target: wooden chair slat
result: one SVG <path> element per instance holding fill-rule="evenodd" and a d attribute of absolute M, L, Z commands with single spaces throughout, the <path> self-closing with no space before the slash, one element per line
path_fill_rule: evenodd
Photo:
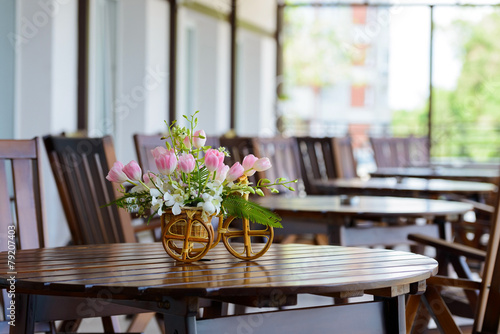
<path fill-rule="evenodd" d="M 23 159 L 16 159 L 12 161 L 13 167 L 13 172 L 15 199 L 16 215 L 18 224 L 17 229 L 19 236 L 20 247 L 24 249 L 40 247 L 37 230 L 33 228 L 33 222 L 36 222 L 37 216 L 35 212 L 36 208 L 34 192 L 31 160 Z"/>
<path fill-rule="evenodd" d="M 33 159 L 37 157 L 37 147 L 34 143 L 34 140 L 16 140 L 15 143 L 11 140 L 0 140 L 0 159 L 23 159 L 21 158 L 29 159 Z"/>
<path fill-rule="evenodd" d="M 4 159 L 0 159 L 0 213 L 0 237 L 4 242 L 0 243 L 0 251 L 7 251 L 8 247 L 8 226 L 12 225 L 13 221 L 11 210 L 11 205 L 8 187 L 7 180 L 6 162 Z"/>

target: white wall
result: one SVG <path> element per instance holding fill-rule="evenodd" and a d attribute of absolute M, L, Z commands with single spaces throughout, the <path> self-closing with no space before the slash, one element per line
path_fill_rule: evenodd
<path fill-rule="evenodd" d="M 240 29 L 238 33 L 237 96 L 236 125 L 236 131 L 239 136 L 274 136 L 276 131 L 275 128 L 276 123 L 275 110 L 276 79 L 275 58 L 275 45 L 273 39 L 246 30 Z"/>
<path fill-rule="evenodd" d="M 77 0 L 25 0 L 16 2 L 17 8 L 16 19 L 18 23 L 16 32 L 18 39 L 16 58 L 16 105 L 15 138 L 29 138 L 67 131 L 72 132 L 76 126 L 76 80 L 77 76 L 76 65 Z M 44 194 L 48 229 L 47 242 L 48 246 L 56 246 L 65 245 L 69 239 L 69 233 L 61 207 L 56 188 L 44 149 L 42 147 L 42 162 L 44 185 Z"/>
<path fill-rule="evenodd" d="M 200 126 L 209 135 L 221 135 L 229 130 L 229 85 L 230 34 L 230 27 L 228 22 L 224 21 L 181 7 L 179 11 L 178 59 L 177 96 L 177 119 L 181 118 L 183 114 L 189 115 L 200 109 L 198 116 Z M 190 28 L 194 35 L 194 53 L 193 64 L 188 64 L 188 41 L 187 32 Z M 188 92 L 188 71 L 193 71 L 193 82 L 192 91 Z"/>
<path fill-rule="evenodd" d="M 167 99 L 168 83 L 168 57 L 167 53 L 168 37 L 168 3 L 163 0 L 148 0 L 144 1 L 130 0 L 124 0 L 120 2 L 119 28 L 120 39 L 118 57 L 118 74 L 116 99 L 113 104 L 115 123 L 115 146 L 117 154 L 117 158 L 125 163 L 136 158 L 135 150 L 132 137 L 135 133 L 151 134 L 166 131 L 164 120 L 168 119 Z"/>
<path fill-rule="evenodd" d="M 14 138 L 14 96 L 15 74 L 15 47 L 13 41 L 15 30 L 15 0 L 4 0 L 0 2 L 0 91 L 0 139 Z"/>

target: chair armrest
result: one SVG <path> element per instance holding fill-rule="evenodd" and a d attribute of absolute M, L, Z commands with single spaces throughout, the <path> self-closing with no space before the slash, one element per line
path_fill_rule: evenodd
<path fill-rule="evenodd" d="M 456 243 L 449 242 L 438 238 L 435 238 L 420 234 L 408 234 L 408 239 L 425 245 L 434 247 L 438 250 L 444 251 L 453 254 L 457 256 L 464 256 L 468 258 L 484 261 L 486 257 L 486 252 L 475 248 Z"/>
<path fill-rule="evenodd" d="M 494 214 L 494 210 L 495 210 L 494 206 L 475 201 L 469 199 L 461 198 L 460 201 L 465 203 L 472 204 L 474 207 L 474 211 L 479 212 L 485 214 Z"/>
<path fill-rule="evenodd" d="M 452 278 L 445 276 L 433 276 L 426 280 L 427 285 L 443 286 L 452 287 L 456 287 L 469 290 L 479 290 L 481 287 L 481 282 L 460 278 Z"/>

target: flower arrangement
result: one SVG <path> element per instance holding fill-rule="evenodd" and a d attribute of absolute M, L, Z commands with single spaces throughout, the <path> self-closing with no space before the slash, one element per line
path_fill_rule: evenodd
<path fill-rule="evenodd" d="M 198 123 L 195 112 L 191 117 L 183 116 L 189 123 L 189 127 L 182 127 L 173 122 L 168 128 L 168 135 L 164 138 L 166 147 L 156 147 L 152 152 L 159 174 L 148 171 L 144 175 L 136 160 L 124 165 L 117 160 L 106 177 L 107 180 L 120 183 L 123 196 L 110 203 L 150 219 L 155 214 L 161 215 L 167 212 L 177 215 L 184 209 L 195 209 L 202 210 L 202 217 L 207 220 L 214 214 L 248 219 L 261 224 L 276 227 L 282 227 L 280 217 L 268 210 L 244 198 L 246 194 L 257 194 L 264 197 L 263 187 L 274 193 L 280 192 L 274 187 L 280 185 L 294 192 L 290 184 L 297 180 L 289 181 L 281 177 L 272 182 L 267 179 L 261 179 L 254 185 L 246 178 L 257 172 L 264 171 L 272 167 L 269 158 L 258 158 L 251 154 L 247 155 L 241 163 L 237 162 L 230 167 L 224 163 L 225 156 L 230 156 L 224 147 L 214 148 L 205 145 L 207 136 L 203 130 L 194 131 Z M 132 186 L 128 191 L 125 186 L 126 182 Z"/>

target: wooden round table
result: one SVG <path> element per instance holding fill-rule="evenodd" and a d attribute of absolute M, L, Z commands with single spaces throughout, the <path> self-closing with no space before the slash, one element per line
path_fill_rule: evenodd
<path fill-rule="evenodd" d="M 16 251 L 15 272 L 6 265 L 7 261 L 0 262 L 0 287 L 9 289 L 11 285 L 10 277 L 15 277 L 16 326 L 11 328 L 13 333 L 32 333 L 35 320 L 40 321 L 83 318 L 149 310 L 164 313 L 166 333 L 218 333 L 231 332 L 239 329 L 259 333 L 323 333 L 330 332 L 333 323 L 338 333 L 400 333 L 405 327 L 405 294 L 420 293 L 425 289 L 425 280 L 437 272 L 437 262 L 431 258 L 411 253 L 387 250 L 333 246 L 291 245 L 273 245 L 267 253 L 256 261 L 238 261 L 222 247 L 217 246 L 206 255 L 207 260 L 188 264 L 177 263 L 167 256 L 160 243 L 145 244 L 135 243 L 64 247 Z M 347 297 L 368 294 L 375 296 L 374 301 L 292 309 L 282 309 L 273 312 L 199 319 L 197 315 L 200 307 L 210 306 L 210 302 L 230 302 L 255 307 L 296 305 L 298 293 L 337 297 Z M 6 260 L 8 254 L 4 251 L 0 256 Z"/>
<path fill-rule="evenodd" d="M 473 196 L 489 195 L 497 191 L 497 186 L 489 183 L 435 179 L 407 178 L 402 179 L 392 178 L 373 178 L 366 180 L 356 179 L 339 179 L 319 181 L 315 181 L 314 185 L 321 193 L 330 195 L 345 194 L 387 196 L 417 197 L 435 198 L 448 195 L 468 197 Z"/>
<path fill-rule="evenodd" d="M 446 238 L 444 224 L 450 220 L 461 221 L 463 214 L 474 209 L 471 204 L 453 201 L 412 198 L 377 196 L 332 196 L 310 195 L 312 196 L 290 198 L 279 196 L 270 196 L 251 199 L 262 205 L 278 213 L 284 220 L 284 233 L 327 233 L 331 244 L 342 245 L 383 245 L 407 243 L 407 235 L 411 233 L 419 233 Z M 434 222 L 434 224 L 418 225 L 413 224 L 367 228 L 358 228 L 349 226 L 353 217 L 362 220 L 374 219 L 378 221 L 383 220 L 391 221 L 391 218 L 404 218 L 408 219 L 421 218 Z M 274 231 L 279 234 L 280 228 Z"/>
<path fill-rule="evenodd" d="M 473 181 L 497 184 L 500 177 L 500 170 L 496 169 L 480 169 L 470 168 L 448 167 L 441 167 L 437 166 L 435 167 L 421 167 L 379 168 L 375 171 L 369 174 L 373 177 L 385 177 L 408 178 L 443 179 L 461 181 Z"/>

